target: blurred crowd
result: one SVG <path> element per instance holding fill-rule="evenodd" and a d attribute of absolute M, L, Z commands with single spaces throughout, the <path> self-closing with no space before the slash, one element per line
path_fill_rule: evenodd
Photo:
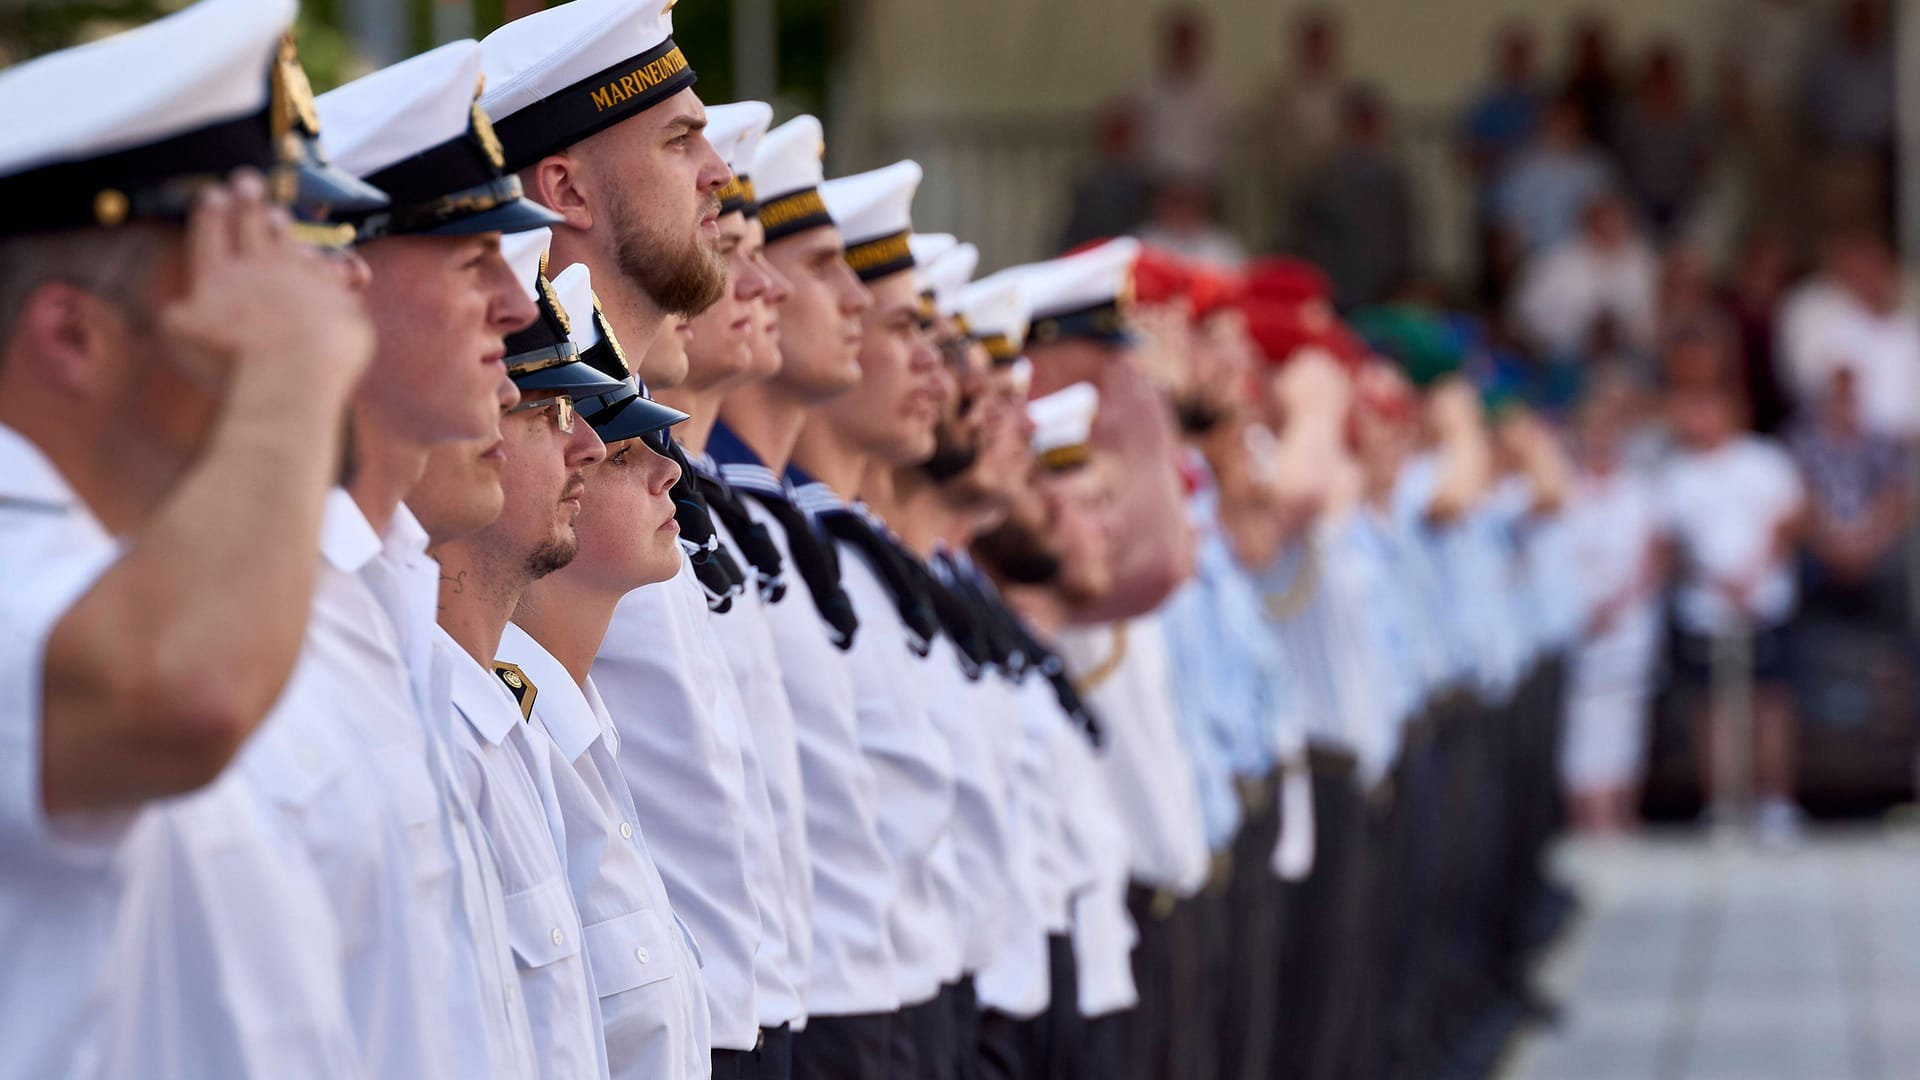
<path fill-rule="evenodd" d="M 1159 71 L 1099 118 L 1100 163 L 1078 186 L 1063 240 L 1124 231 L 1189 260 L 1261 274 L 1280 255 L 1322 274 L 1329 307 L 1349 317 L 1375 308 L 1414 309 L 1473 328 L 1472 380 L 1484 395 L 1529 407 L 1572 462 L 1569 521 L 1595 520 L 1580 560 L 1595 606 L 1582 638 L 1634 687 L 1575 703 L 1564 777 L 1581 821 L 1616 828 L 1633 820 L 1650 709 L 1706 682 L 1710 639 L 1737 623 L 1755 631 L 1755 763 L 1768 819 L 1787 827 L 1793 784 L 1793 637 L 1783 630 L 1803 607 L 1871 634 L 1905 631 L 1909 450 L 1920 429 L 1920 325 L 1893 246 L 1894 62 L 1890 10 L 1878 0 L 1741 0 L 1726 6 L 1710 50 L 1656 37 L 1629 55 L 1601 12 L 1568 22 L 1558 71 L 1543 63 L 1543 26 L 1515 20 L 1493 34 L 1485 83 L 1459 106 L 1446 135 L 1471 194 L 1472 271 L 1452 281 L 1435 274 L 1423 251 L 1423 212 L 1387 95 L 1350 74 L 1339 15 L 1313 8 L 1289 24 L 1283 72 L 1249 108 L 1230 102 L 1209 75 L 1210 23 L 1194 8 L 1164 15 Z M 1242 167 L 1259 173 L 1272 234 L 1257 238 L 1223 220 L 1224 175 Z M 1751 467 L 1776 494 L 1709 515 L 1692 490 L 1721 491 Z M 1762 562 L 1781 571 L 1774 588 L 1688 579 L 1724 573 L 1758 579 Z M 1707 789 L 1707 731 L 1688 736 Z M 1689 594 L 1699 587 L 1727 593 L 1725 605 Z M 1611 737 L 1581 721 L 1605 713 Z M 1706 454 L 1702 476 L 1689 471 L 1689 453 Z M 1704 716 L 1706 703 L 1691 700 L 1678 711 Z"/>

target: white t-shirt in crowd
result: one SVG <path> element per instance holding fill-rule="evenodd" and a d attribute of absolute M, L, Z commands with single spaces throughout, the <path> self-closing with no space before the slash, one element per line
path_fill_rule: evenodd
<path fill-rule="evenodd" d="M 1742 435 L 1708 451 L 1678 450 L 1660 470 L 1656 481 L 1659 516 L 1665 533 L 1678 547 L 1677 619 L 1685 631 L 1705 635 L 1731 628 L 1738 613 L 1718 586 L 1744 577 L 1765 565 L 1746 614 L 1760 626 L 1775 626 L 1787 620 L 1796 602 L 1791 560 L 1776 558 L 1767 563 L 1775 529 L 1798 511 L 1804 498 L 1801 478 L 1785 450 L 1772 440 Z"/>
<path fill-rule="evenodd" d="M 1842 367 L 1853 368 L 1863 424 L 1873 433 L 1904 439 L 1920 435 L 1920 315 L 1906 305 L 1888 314 L 1875 313 L 1829 281 L 1816 279 L 1793 290 L 1782 304 L 1778 327 L 1780 377 L 1801 406 L 1813 406 L 1825 396 L 1834 371 Z"/>

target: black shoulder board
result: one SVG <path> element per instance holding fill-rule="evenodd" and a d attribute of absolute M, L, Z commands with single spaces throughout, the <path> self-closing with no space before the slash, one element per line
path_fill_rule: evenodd
<path fill-rule="evenodd" d="M 530 719 L 538 691 L 535 685 L 517 665 L 496 660 L 493 671 L 513 695 L 520 708 L 524 719 Z"/>

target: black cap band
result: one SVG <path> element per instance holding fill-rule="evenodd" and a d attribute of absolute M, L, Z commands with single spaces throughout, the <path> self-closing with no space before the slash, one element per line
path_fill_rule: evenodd
<path fill-rule="evenodd" d="M 751 218 L 757 214 L 754 191 L 750 178 L 742 175 L 737 175 L 719 191 L 721 214 L 740 212 Z"/>
<path fill-rule="evenodd" d="M 869 282 L 897 273 L 913 269 L 915 265 L 909 242 L 909 232 L 903 231 L 848 245 L 845 258 L 862 282 Z"/>
<path fill-rule="evenodd" d="M 505 150 L 506 169 L 515 172 L 656 104 L 694 84 L 696 76 L 679 47 L 669 37 L 646 52 L 614 64 L 495 122 L 495 128 Z"/>
<path fill-rule="evenodd" d="M 758 215 L 765 229 L 765 241 L 770 243 L 813 228 L 834 225 L 833 220 L 816 188 L 809 187 L 760 203 Z"/>
<path fill-rule="evenodd" d="M 1027 338 L 1029 343 L 1043 345 L 1062 338 L 1081 338 L 1110 343 L 1124 343 L 1129 340 L 1126 321 L 1119 301 L 1115 299 L 1087 307 L 1036 318 L 1032 322 Z"/>
<path fill-rule="evenodd" d="M 151 143 L 80 161 L 57 162 L 0 179 L 0 236 L 95 226 L 112 227 L 132 218 L 183 221 L 200 191 L 246 165 L 268 173 L 280 163 L 265 110 L 222 121 Z"/>

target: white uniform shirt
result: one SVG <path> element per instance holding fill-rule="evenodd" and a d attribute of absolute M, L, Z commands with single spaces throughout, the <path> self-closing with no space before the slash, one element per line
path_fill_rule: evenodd
<path fill-rule="evenodd" d="M 522 747 L 544 758 L 529 768 L 552 778 L 548 808 L 582 922 L 588 963 L 598 994 L 611 1074 L 617 1078 L 704 1079 L 711 1072 L 709 1023 L 699 960 L 675 918 L 618 765 L 615 729 L 591 681 L 581 688 L 558 661 L 518 626 L 507 626 L 498 651 L 500 660 L 517 665 L 535 688 L 533 727 Z"/>
<path fill-rule="evenodd" d="M 423 719 L 445 813 L 446 843 L 454 855 L 457 877 L 454 910 L 444 922 L 452 966 L 445 991 L 455 1033 L 457 1076 L 527 1077 L 538 1074 L 531 1029 L 508 942 L 502 885 L 475 807 L 454 773 L 449 748 L 450 724 L 454 722 L 451 685 L 453 664 L 466 658 L 450 656 L 436 627 L 440 565 L 427 554 L 428 536 L 410 510 L 401 504 L 383 537 L 381 552 L 360 573 L 391 620 L 410 681 L 417 713 Z"/>
<path fill-rule="evenodd" d="M 368 1066 L 376 1075 L 407 1078 L 457 1075 L 452 1000 L 465 1023 L 481 1019 L 472 966 L 460 967 L 470 977 L 455 984 L 454 948 L 445 931 L 456 910 L 457 865 L 448 838 L 441 788 L 392 621 L 360 573 L 381 551 L 381 540 L 344 489 L 330 495 L 320 543 L 323 560 L 302 654 L 287 689 L 237 762 L 262 802 L 281 813 L 319 871 L 344 940 L 349 1005 Z M 471 940 L 459 946 L 471 956 Z"/>
<path fill-rule="evenodd" d="M 780 875 L 775 881 L 755 880 L 755 894 L 761 905 L 762 938 L 756 958 L 756 990 L 762 1028 L 803 1021 L 806 1011 L 806 988 L 812 956 L 811 934 L 813 885 L 795 721 L 785 687 L 785 675 L 769 623 L 769 607 L 751 587 L 735 598 L 732 610 L 712 623 L 745 706 L 747 737 L 742 741 L 743 763 L 759 774 L 770 830 L 756 829 L 748 839 L 766 857 L 754 859 L 757 870 L 777 868 Z M 811 601 L 797 572 L 788 571 L 788 591 L 779 604 L 811 609 Z M 783 545 L 782 531 L 756 502 L 743 500 L 777 545 Z M 716 520 L 722 543 L 738 551 L 731 534 Z"/>
<path fill-rule="evenodd" d="M 1047 936 L 1068 933 L 1072 924 L 1072 895 L 1092 884 L 1092 873 L 1069 840 L 1061 759 L 1072 751 L 1063 745 L 1066 739 L 1085 738 L 1069 723 L 1048 680 L 1032 672 L 1016 688 L 1015 699 L 1020 731 L 1008 784 L 1008 865 L 1005 872 L 1013 886 L 1004 935 L 996 956 L 975 978 L 980 1005 L 1019 1018 L 1030 1018 L 1048 1009 L 1051 987 Z"/>
<path fill-rule="evenodd" d="M 858 737 L 854 687 L 846 653 L 833 646 L 827 626 L 797 577 L 786 600 L 765 609 L 791 711 L 804 796 L 803 811 L 813 880 L 811 963 L 806 985 L 808 1014 L 837 1016 L 892 1012 L 901 1006 L 894 975 L 895 959 L 888 929 L 894 894 L 890 860 L 879 834 L 879 806 L 873 769 L 861 752 Z M 790 558 L 783 529 L 775 523 L 768 528 L 784 557 Z M 749 508 L 762 523 L 772 521 L 756 504 Z M 729 466 L 728 480 L 741 484 L 737 469 Z M 762 486 L 778 488 L 770 473 Z"/>
<path fill-rule="evenodd" d="M 0 737 L 5 739 L 5 782 L 0 784 L 0 923 L 14 975 L 0 991 L 0 1031 L 8 1047 L 0 1076 L 26 1078 L 191 1076 L 349 1077 L 363 1075 L 346 1010 L 338 937 L 311 869 L 274 817 L 263 813 L 233 770 L 198 792 L 122 813 L 49 816 L 44 812 L 40 772 L 44 649 L 53 627 L 121 552 L 38 448 L 7 427 L 0 428 L 0 648 Z"/>
<path fill-rule="evenodd" d="M 455 773 L 478 813 L 503 891 L 508 941 L 516 965 L 519 989 L 531 1026 L 535 1055 L 543 1078 L 607 1077 L 608 1066 L 595 985 L 585 960 L 583 932 L 563 861 L 555 843 L 541 791 L 552 786 L 552 776 L 537 776 L 530 770 L 529 727 L 516 701 L 491 670 L 482 667 L 441 629 L 436 628 L 440 645 L 450 659 L 454 716 L 449 740 Z"/>
<path fill-rule="evenodd" d="M 935 674 L 947 672 L 942 683 L 929 682 L 928 706 L 931 717 L 946 740 L 954 770 L 955 811 L 951 831 L 953 880 L 941 882 L 950 922 L 958 929 L 963 970 L 977 973 L 993 962 L 1008 931 L 1009 917 L 1016 902 L 1018 868 L 1012 864 L 1009 842 L 1010 783 L 1023 735 L 1017 688 L 992 669 L 970 682 L 962 673 L 951 642 L 942 639 L 927 660 Z"/>
<path fill-rule="evenodd" d="M 1087 883 L 1072 892 L 1072 939 L 1077 977 L 1078 1009 L 1084 1017 L 1096 1018 L 1136 1006 L 1139 1000 L 1130 957 L 1139 936 L 1127 903 L 1127 891 L 1136 866 L 1126 816 L 1117 802 L 1110 775 L 1103 776 L 1100 755 L 1082 734 L 1069 728 L 1066 738 L 1060 740 L 1054 781 L 1062 790 L 1067 838 Z M 1194 827 L 1199 828 L 1197 798 Z"/>
<path fill-rule="evenodd" d="M 861 626 L 847 657 L 853 679 L 860 746 L 874 773 L 879 811 L 879 831 L 893 869 L 895 900 L 889 923 L 896 963 L 895 984 L 903 1008 L 933 1000 L 942 985 L 960 973 L 959 944 L 935 882 L 935 851 L 951 826 L 954 810 L 953 766 L 946 743 L 928 712 L 926 686 L 933 674 L 908 646 L 909 634 L 895 607 L 894 600 L 864 556 L 846 543 L 838 546 L 843 584 Z"/>
<path fill-rule="evenodd" d="M 632 591 L 619 603 L 591 673 L 619 734 L 619 760 L 675 911 L 691 928 L 703 960 L 714 1048 L 752 1050 L 760 1034 L 753 968 L 761 930 L 747 839 L 749 828 L 748 786 L 741 751 L 744 708 L 711 626 L 712 615 L 690 565 L 683 561 L 678 577 Z"/>
<path fill-rule="evenodd" d="M 1106 743 L 1100 767 L 1131 840 L 1133 879 L 1148 887 L 1172 889 L 1179 897 L 1193 896 L 1204 885 L 1211 870 L 1211 859 L 1191 767 L 1177 733 L 1163 638 L 1157 620 L 1149 617 L 1103 626 L 1071 629 L 1061 634 L 1060 653 L 1077 678 L 1095 679 L 1082 695 L 1105 723 Z"/>

